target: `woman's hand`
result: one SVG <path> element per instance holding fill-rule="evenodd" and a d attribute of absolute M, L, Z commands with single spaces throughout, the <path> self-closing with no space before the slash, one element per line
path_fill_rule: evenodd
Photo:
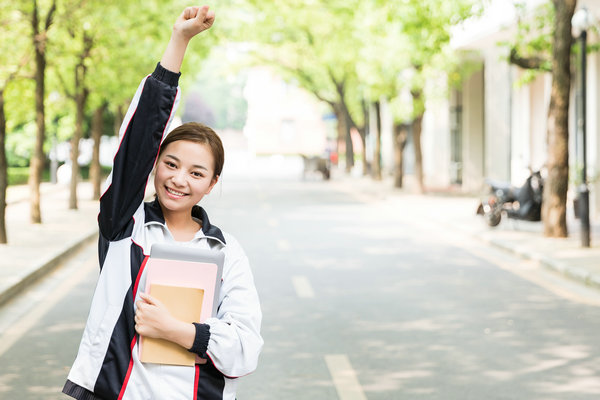
<path fill-rule="evenodd" d="M 194 325 L 190 323 L 186 323 L 173 317 L 163 303 L 148 294 L 140 292 L 139 296 L 141 300 L 136 301 L 137 309 L 135 316 L 135 329 L 139 335 L 152 338 L 164 339 L 178 344 L 186 349 L 190 349 L 194 343 L 196 329 Z"/>
<path fill-rule="evenodd" d="M 209 7 L 205 5 L 201 7 L 194 6 L 185 8 L 181 14 L 177 19 L 173 27 L 174 34 L 181 35 L 183 39 L 188 40 L 188 41 L 193 37 L 201 32 L 210 28 L 215 20 L 215 14 L 213 11 L 209 11 Z"/>
<path fill-rule="evenodd" d="M 169 312 L 167 308 L 160 301 L 145 293 L 139 293 L 140 300 L 136 303 L 137 309 L 135 316 L 135 328 L 138 333 L 143 336 L 155 338 L 164 338 L 168 326 L 173 324 L 176 320 Z"/>
<path fill-rule="evenodd" d="M 215 19 L 215 12 L 209 11 L 209 7 L 205 5 L 201 7 L 189 7 L 185 9 L 177 19 L 173 27 L 173 31 L 169 42 L 161 59 L 160 64 L 165 68 L 175 73 L 179 73 L 188 43 L 195 36 L 201 32 L 208 29 L 212 26 Z"/>

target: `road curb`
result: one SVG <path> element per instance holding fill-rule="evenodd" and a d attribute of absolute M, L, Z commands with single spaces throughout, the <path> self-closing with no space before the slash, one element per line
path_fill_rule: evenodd
<path fill-rule="evenodd" d="M 551 258 L 539 253 L 530 251 L 505 244 L 501 240 L 489 239 L 486 242 L 506 251 L 510 252 L 522 258 L 535 261 L 545 268 L 558 273 L 570 279 L 586 285 L 595 289 L 600 290 L 600 276 L 593 274 L 582 268 L 577 268 Z"/>
<path fill-rule="evenodd" d="M 24 277 L 7 288 L 0 294 L 0 306 L 6 303 L 18 294 L 54 270 L 59 265 L 87 244 L 97 239 L 98 231 L 97 227 L 94 228 L 79 238 L 72 241 L 60 250 L 41 261 Z"/>
<path fill-rule="evenodd" d="M 569 278 L 580 282 L 595 289 L 600 289 L 600 276 L 595 275 L 584 269 L 565 265 L 557 261 L 550 259 L 545 258 L 540 261 L 542 265 L 549 269 L 559 273 Z"/>

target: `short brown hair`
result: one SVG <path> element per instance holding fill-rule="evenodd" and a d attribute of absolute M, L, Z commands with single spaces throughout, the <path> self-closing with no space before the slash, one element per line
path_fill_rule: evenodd
<path fill-rule="evenodd" d="M 158 159 L 169 144 L 180 140 L 184 140 L 207 145 L 209 147 L 214 159 L 214 173 L 213 178 L 221 175 L 224 163 L 224 150 L 221 139 L 219 137 L 213 129 L 205 125 L 194 122 L 190 122 L 179 126 L 170 132 L 161 145 L 158 156 Z"/>

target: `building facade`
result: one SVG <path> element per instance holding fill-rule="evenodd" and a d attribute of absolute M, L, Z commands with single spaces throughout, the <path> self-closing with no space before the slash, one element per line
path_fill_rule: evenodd
<path fill-rule="evenodd" d="M 267 67 L 258 67 L 251 70 L 248 74 L 248 78 L 244 91 L 244 96 L 248 103 L 247 118 L 243 132 L 247 139 L 250 153 L 254 155 L 322 155 L 326 148 L 328 128 L 324 119 L 325 109 L 312 95 L 296 86 L 287 83 Z"/>
<path fill-rule="evenodd" d="M 520 186 L 529 174 L 529 168 L 536 170 L 544 166 L 547 156 L 546 134 L 551 85 L 551 74 L 540 74 L 532 81 L 523 85 L 524 70 L 508 62 L 508 47 L 498 45 L 503 41 L 510 40 L 516 30 L 516 10 L 509 1 L 494 1 L 481 18 L 466 24 L 454 35 L 453 46 L 471 66 L 476 65 L 459 87 L 451 90 L 445 105 L 436 100 L 428 104 L 424 121 L 423 144 L 424 152 L 431 161 L 425 160 L 424 166 L 427 184 L 432 186 L 459 185 L 463 191 L 476 193 L 482 189 L 485 177 L 507 181 Z M 600 53 L 594 51 L 587 56 L 587 167 L 590 192 L 590 212 L 593 219 L 600 216 Z M 570 106 L 569 157 L 571 180 L 569 194 L 569 202 L 574 196 L 582 159 L 580 122 L 577 117 L 581 105 L 577 81 L 581 78 L 579 63 L 573 57 L 572 68 L 572 85 Z M 577 7 L 586 7 L 596 19 L 600 18 L 600 2 L 580 0 Z M 588 30 L 588 44 L 599 43 L 598 34 Z M 544 1 L 530 0 L 528 6 L 533 9 Z"/>

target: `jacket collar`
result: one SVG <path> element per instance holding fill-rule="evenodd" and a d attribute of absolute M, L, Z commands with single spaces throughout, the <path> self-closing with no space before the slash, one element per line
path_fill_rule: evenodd
<path fill-rule="evenodd" d="M 212 239 L 216 239 L 226 245 L 226 241 L 222 232 L 218 227 L 211 224 L 206 212 L 202 207 L 195 205 L 192 209 L 192 216 L 202 221 L 202 231 L 207 238 Z M 153 223 L 158 223 L 166 226 L 164 216 L 157 198 L 153 201 L 144 203 L 146 220 L 146 224 Z"/>

